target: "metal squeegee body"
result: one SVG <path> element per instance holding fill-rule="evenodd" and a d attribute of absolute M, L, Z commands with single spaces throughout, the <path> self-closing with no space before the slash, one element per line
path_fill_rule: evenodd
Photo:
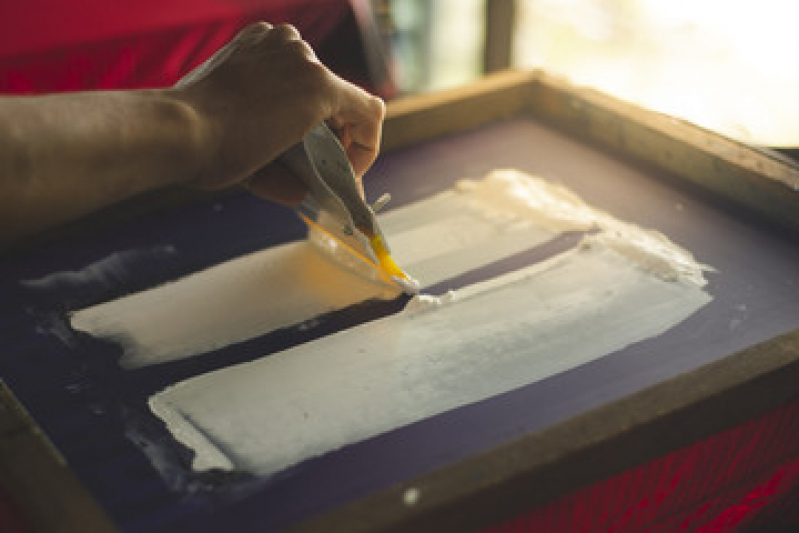
<path fill-rule="evenodd" d="M 281 162 L 302 179 L 310 191 L 297 209 L 305 221 L 319 228 L 363 257 L 392 281 L 401 287 L 403 291 L 412 294 L 418 292 L 418 285 L 394 263 L 390 256 L 386 241 L 376 219 L 374 210 L 367 204 L 361 195 L 356 177 L 345 152 L 336 135 L 322 122 L 309 132 L 301 142 L 287 150 L 280 158 Z"/>
<path fill-rule="evenodd" d="M 310 221 L 316 223 L 337 239 L 377 264 L 377 260 L 367 238 L 380 233 L 374 213 L 362 198 L 347 156 L 337 138 L 325 124 L 321 123 L 305 136 L 302 142 L 298 143 L 281 155 L 280 161 L 304 181 L 310 192 L 297 208 L 301 215 Z"/>

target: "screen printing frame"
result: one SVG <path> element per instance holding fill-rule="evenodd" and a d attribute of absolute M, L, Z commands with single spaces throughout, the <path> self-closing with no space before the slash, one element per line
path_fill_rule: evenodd
<path fill-rule="evenodd" d="M 799 374 L 799 329 L 786 334 L 492 449 L 349 503 L 296 526 L 298 531 L 435 531 L 473 529 L 489 525 L 765 413 L 796 397 Z M 681 121 L 627 104 L 592 90 L 576 87 L 540 72 L 508 72 L 492 75 L 470 86 L 444 92 L 410 97 L 389 103 L 382 147 L 385 153 L 514 117 L 531 117 L 586 142 L 668 173 L 675 181 L 689 182 L 698 194 L 708 194 L 740 210 L 741 216 L 794 236 L 799 230 L 799 169 L 773 154 L 736 142 Z M 0 473 L 34 525 L 44 531 L 114 531 L 115 527 L 6 386 L 0 395 Z M 84 233 L 99 220 L 112 224 L 155 211 L 165 211 L 195 200 L 196 196 L 177 193 L 134 199 L 26 245 L 29 250 L 59 237 Z M 404 497 L 410 488 L 425 496 L 410 507 Z"/>
<path fill-rule="evenodd" d="M 799 328 L 715 362 L 435 472 L 407 482 L 313 520 L 296 531 L 461 531 L 492 525 L 583 487 L 634 467 L 773 410 L 799 396 Z M 522 116 L 534 118 L 585 141 L 667 173 L 674 179 L 685 182 L 741 211 L 742 216 L 774 225 L 775 230 L 799 235 L 799 166 L 778 155 L 725 137 L 676 118 L 638 107 L 589 88 L 578 87 L 544 72 L 505 72 L 487 77 L 479 83 L 445 92 L 413 97 L 389 105 L 382 146 L 388 151 L 477 127 L 504 118 Z M 410 510 L 402 497 L 410 489 L 426 495 Z"/>

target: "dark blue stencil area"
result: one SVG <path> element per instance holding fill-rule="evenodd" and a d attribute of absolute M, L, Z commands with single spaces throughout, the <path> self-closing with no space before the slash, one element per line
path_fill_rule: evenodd
<path fill-rule="evenodd" d="M 155 286 L 264 248 L 304 237 L 304 226 L 291 211 L 242 193 L 234 193 L 103 228 L 4 259 L 0 267 L 0 374 L 93 495 L 123 532 L 173 531 L 275 531 L 400 482 L 463 459 L 799 327 L 799 239 L 762 224 L 656 172 L 613 157 L 529 120 L 511 120 L 382 156 L 365 179 L 370 202 L 388 190 L 393 195 L 391 209 L 449 188 L 461 178 L 478 178 L 493 168 L 516 168 L 566 185 L 590 204 L 621 219 L 659 231 L 717 270 L 707 275 L 713 302 L 667 332 L 537 383 L 418 422 L 307 461 L 272 476 L 260 477 L 244 472 L 195 472 L 191 470 L 192 452 L 176 442 L 146 405 L 149 396 L 182 379 L 256 359 L 399 311 L 408 299 L 366 302 L 318 318 L 310 325 L 289 327 L 184 360 L 128 371 L 117 366 L 122 349 L 111 339 L 98 339 L 70 329 L 69 312 Z M 541 245 L 429 287 L 429 293 L 439 294 L 536 263 L 575 246 L 583 235 L 569 232 Z"/>

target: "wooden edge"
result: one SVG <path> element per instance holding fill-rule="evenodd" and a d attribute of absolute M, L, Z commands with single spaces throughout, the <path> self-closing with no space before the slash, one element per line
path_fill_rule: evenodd
<path fill-rule="evenodd" d="M 665 170 L 724 199 L 744 208 L 771 222 L 793 230 L 799 230 L 799 166 L 772 152 L 742 143 L 676 118 L 639 107 L 588 88 L 580 88 L 539 71 L 532 83 L 529 105 L 531 115 L 572 133 Z"/>
<path fill-rule="evenodd" d="M 517 18 L 517 8 L 515 0 L 494 0 L 485 3 L 484 11 L 485 15 L 483 62 L 483 71 L 487 73 L 508 69 L 512 63 L 515 22 Z"/>
<path fill-rule="evenodd" d="M 764 219 L 793 231 L 799 230 L 799 166 L 788 163 L 779 156 L 714 133 L 682 120 L 639 107 L 588 88 L 577 87 L 563 80 L 539 71 L 522 72 L 506 71 L 490 75 L 468 86 L 441 92 L 412 96 L 389 102 L 384 130 L 383 150 L 389 151 L 516 116 L 527 116 L 624 155 L 660 168 L 721 198 L 742 207 Z"/>
<path fill-rule="evenodd" d="M 116 528 L 77 478 L 46 436 L 41 432 L 4 382 L 0 379 L 0 482 L 4 493 L 14 498 L 14 504 L 23 514 L 28 523 L 36 532 L 91 533 L 116 532 Z"/>
<path fill-rule="evenodd" d="M 797 397 L 799 377 L 799 334 L 797 330 L 573 418 L 468 459 L 382 491 L 299 525 L 295 532 L 419 532 L 472 531 L 493 525 L 593 483 L 638 466 L 776 408 Z M 404 500 L 410 489 L 419 497 L 412 506 Z"/>
<path fill-rule="evenodd" d="M 528 104 L 530 88 L 535 76 L 528 72 L 507 71 L 489 75 L 473 84 L 444 91 L 401 98 L 388 102 L 381 147 L 385 152 L 450 134 L 468 130 L 504 118 L 510 118 L 524 112 Z"/>

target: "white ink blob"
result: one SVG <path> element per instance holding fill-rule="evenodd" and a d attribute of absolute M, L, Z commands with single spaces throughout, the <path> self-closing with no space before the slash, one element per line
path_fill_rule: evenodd
<path fill-rule="evenodd" d="M 420 497 L 420 493 L 419 489 L 415 488 L 408 488 L 403 494 L 403 503 L 408 506 L 413 506 L 417 504 Z"/>

